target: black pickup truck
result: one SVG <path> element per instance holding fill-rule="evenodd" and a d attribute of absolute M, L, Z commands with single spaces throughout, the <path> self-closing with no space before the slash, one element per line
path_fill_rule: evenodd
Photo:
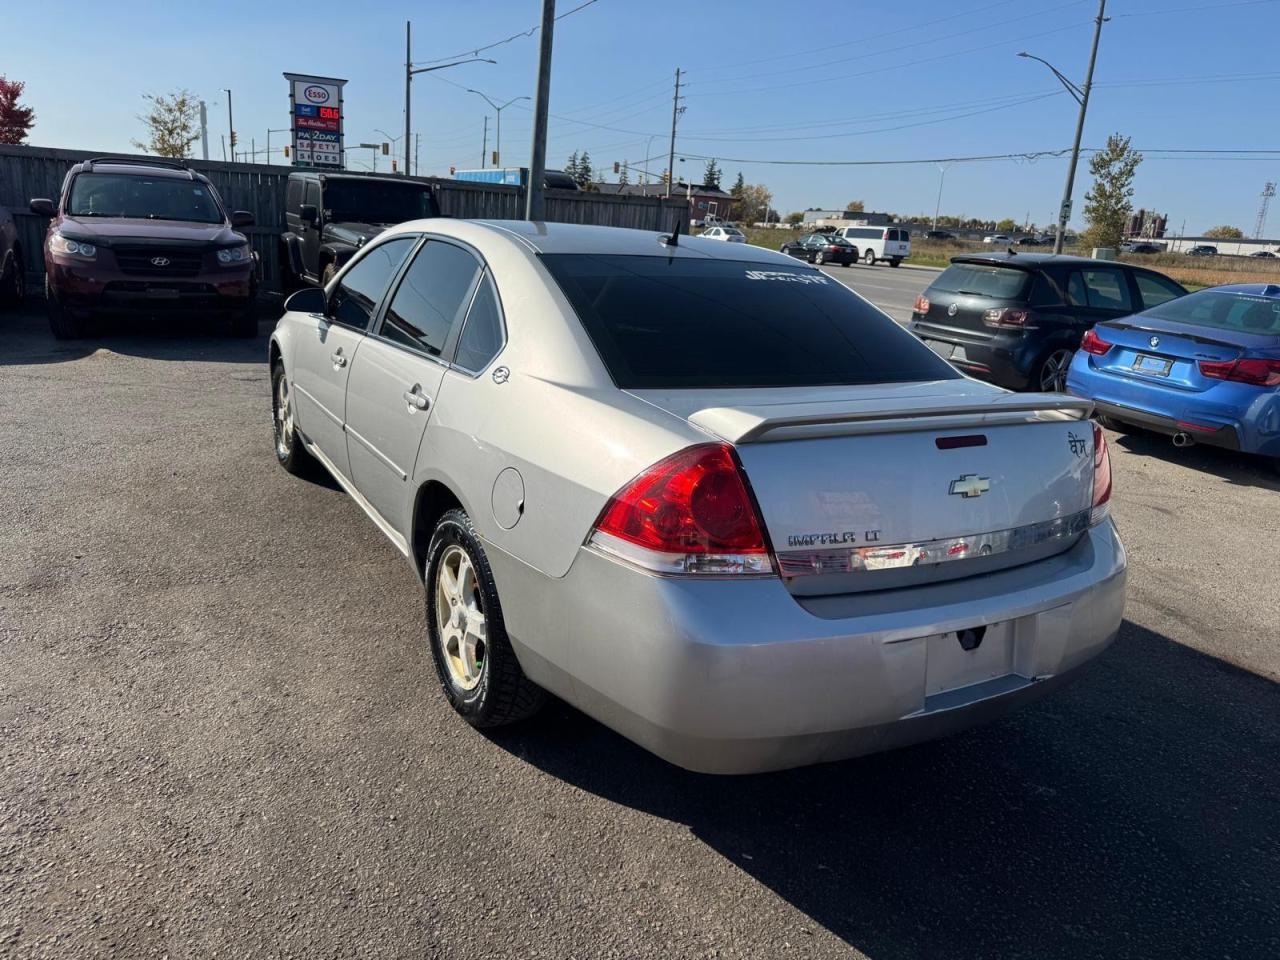
<path fill-rule="evenodd" d="M 378 177 L 358 174 L 301 171 L 289 174 L 286 196 L 286 230 L 280 241 L 282 280 L 286 291 L 304 286 L 325 284 L 363 244 L 391 225 L 411 220 L 440 216 L 439 207 L 430 184 L 399 178 Z"/>

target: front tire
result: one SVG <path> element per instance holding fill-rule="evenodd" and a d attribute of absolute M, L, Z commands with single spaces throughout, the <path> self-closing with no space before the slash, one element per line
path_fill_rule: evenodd
<path fill-rule="evenodd" d="M 12 249 L 7 276 L 0 278 L 0 301 L 5 305 L 20 309 L 25 298 L 25 279 L 24 264 L 21 248 L 16 245 Z"/>
<path fill-rule="evenodd" d="M 45 286 L 46 308 L 49 324 L 54 337 L 59 340 L 68 340 L 79 339 L 82 334 L 79 322 L 71 316 L 53 291 L 46 276 Z"/>
<path fill-rule="evenodd" d="M 815 265 L 820 266 L 826 264 L 826 258 L 825 253 L 821 252 L 815 253 L 814 261 Z"/>
<path fill-rule="evenodd" d="M 500 726 L 523 720 L 537 713 L 546 700 L 546 693 L 526 677 L 508 640 L 495 584 L 486 555 L 467 513 L 453 508 L 440 519 L 428 547 L 425 576 L 428 636 L 437 674 L 446 697 L 453 709 L 476 729 Z"/>
<path fill-rule="evenodd" d="M 291 474 L 305 477 L 315 469 L 316 461 L 306 449 L 297 430 L 291 387 L 282 362 L 277 360 L 271 370 L 272 394 L 273 434 L 275 454 L 280 465 Z"/>

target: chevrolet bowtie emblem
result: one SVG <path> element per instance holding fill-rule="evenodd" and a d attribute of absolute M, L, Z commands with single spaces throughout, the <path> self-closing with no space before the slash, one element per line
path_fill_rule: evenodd
<path fill-rule="evenodd" d="M 949 494 L 958 495 L 966 499 L 979 497 L 990 489 L 990 478 L 980 477 L 974 474 L 968 474 L 950 482 Z"/>

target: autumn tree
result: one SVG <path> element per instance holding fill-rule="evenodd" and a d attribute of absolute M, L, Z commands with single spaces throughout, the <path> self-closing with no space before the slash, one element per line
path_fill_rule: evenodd
<path fill-rule="evenodd" d="M 785 222 L 791 225 L 797 225 L 803 222 L 804 216 L 802 212 L 797 211 L 788 214 L 785 219 Z"/>
<path fill-rule="evenodd" d="M 26 139 L 28 132 L 35 122 L 34 109 L 20 104 L 19 100 L 25 89 L 25 82 L 10 80 L 0 74 L 0 144 L 20 144 Z"/>
<path fill-rule="evenodd" d="M 1118 247 L 1123 238 L 1127 222 L 1132 212 L 1133 183 L 1142 155 L 1131 147 L 1130 138 L 1115 134 L 1108 137 L 1106 147 L 1094 154 L 1090 161 L 1090 171 L 1094 178 L 1093 186 L 1085 196 L 1084 218 L 1088 226 L 1082 238 L 1085 247 Z"/>
<path fill-rule="evenodd" d="M 1004 218 L 996 223 L 994 227 L 997 233 L 1006 234 L 1011 233 L 1017 229 L 1017 222 L 1011 218 Z"/>
<path fill-rule="evenodd" d="M 860 213 L 865 212 L 865 203 L 861 200 L 852 200 L 846 204 L 845 210 L 848 212 Z"/>
<path fill-rule="evenodd" d="M 192 146 L 199 137 L 199 99 L 185 88 L 167 96 L 144 95 L 144 99 L 150 103 L 151 109 L 147 115 L 138 117 L 148 129 L 149 141 L 145 143 L 137 140 L 130 141 L 136 148 L 158 156 L 180 159 L 190 156 Z"/>
<path fill-rule="evenodd" d="M 1237 227 L 1229 225 L 1220 225 L 1205 231 L 1203 236 L 1218 239 L 1243 239 L 1244 235 L 1243 231 Z"/>
<path fill-rule="evenodd" d="M 762 185 L 744 184 L 741 195 L 739 199 L 737 219 L 747 223 L 752 223 L 764 219 L 771 209 L 772 195 L 770 191 Z"/>

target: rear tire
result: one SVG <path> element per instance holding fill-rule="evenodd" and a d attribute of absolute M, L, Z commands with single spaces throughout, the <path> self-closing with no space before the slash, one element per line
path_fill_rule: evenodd
<path fill-rule="evenodd" d="M 1075 351 L 1064 347 L 1055 347 L 1043 356 L 1036 366 L 1032 382 L 1040 392 L 1064 392 L 1066 385 L 1066 377 Z"/>
<path fill-rule="evenodd" d="M 864 261 L 867 266 L 874 266 L 876 262 L 876 257 L 874 251 L 870 249 L 865 251 L 864 257 Z"/>
<path fill-rule="evenodd" d="M 821 252 L 817 252 L 814 257 L 814 264 L 820 266 L 826 264 L 826 258 L 825 253 Z"/>
<path fill-rule="evenodd" d="M 890 261 L 891 268 L 896 268 L 900 267 L 902 261 L 901 258 L 895 258 Z"/>
<path fill-rule="evenodd" d="M 46 276 L 45 287 L 47 317 L 54 337 L 59 340 L 68 340 L 79 339 L 82 334 L 81 327 L 78 321 L 68 313 L 66 309 L 53 292 Z"/>
<path fill-rule="evenodd" d="M 533 716 L 544 704 L 548 695 L 524 674 L 507 637 L 494 579 L 485 553 L 468 515 L 460 508 L 447 511 L 436 526 L 428 548 L 425 575 L 428 637 L 437 673 L 446 697 L 453 709 L 475 728 L 503 726 Z"/>

